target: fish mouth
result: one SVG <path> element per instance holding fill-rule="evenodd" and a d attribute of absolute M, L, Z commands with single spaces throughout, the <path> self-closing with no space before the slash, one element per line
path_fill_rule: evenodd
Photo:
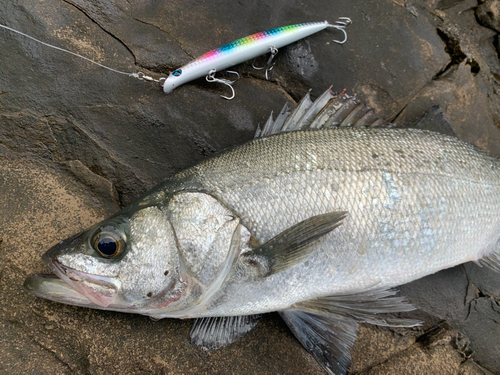
<path fill-rule="evenodd" d="M 41 257 L 43 261 L 55 275 L 37 274 L 29 276 L 24 283 L 24 287 L 30 292 L 39 297 L 62 303 L 87 307 L 100 308 L 107 308 L 117 304 L 118 291 L 120 290 L 120 282 L 115 278 L 88 274 L 66 266 L 46 254 Z"/>
<path fill-rule="evenodd" d="M 136 313 L 149 316 L 155 316 L 158 309 L 164 308 L 177 301 L 186 293 L 187 283 L 181 282 L 182 286 L 174 293 L 170 292 L 163 295 L 154 303 L 148 306 L 143 304 L 128 304 L 119 295 L 121 288 L 121 282 L 115 277 L 99 276 L 85 273 L 64 265 L 46 253 L 42 257 L 43 262 L 55 274 L 34 274 L 27 277 L 24 283 L 24 288 L 33 295 L 55 302 L 76 306 L 109 311 Z"/>
<path fill-rule="evenodd" d="M 75 290 L 62 280 L 55 275 L 51 274 L 36 274 L 28 276 L 24 283 L 24 288 L 31 293 L 38 297 L 61 303 L 83 307 L 95 308 L 99 308 L 99 306 L 95 305 L 87 298 Z"/>

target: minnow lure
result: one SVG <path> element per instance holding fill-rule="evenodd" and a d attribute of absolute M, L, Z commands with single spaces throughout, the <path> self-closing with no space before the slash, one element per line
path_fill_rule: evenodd
<path fill-rule="evenodd" d="M 347 41 L 347 33 L 344 29 L 352 23 L 349 17 L 340 17 L 334 24 L 330 24 L 326 21 L 305 23 L 281 27 L 258 33 L 242 38 L 208 52 L 194 60 L 170 73 L 167 78 L 155 79 L 146 75 L 142 72 L 130 73 L 121 71 L 108 67 L 76 53 L 51 45 L 7 26 L 0 24 L 0 28 L 14 32 L 49 47 L 77 56 L 111 71 L 147 81 L 157 82 L 163 87 L 163 91 L 168 94 L 180 85 L 205 76 L 207 81 L 223 83 L 231 89 L 232 93 L 231 97 L 220 95 L 226 99 L 231 100 L 236 95 L 232 86 L 240 76 L 237 72 L 228 72 L 236 74 L 238 78 L 233 81 L 215 77 L 216 72 L 270 52 L 271 54 L 266 64 L 262 67 L 256 67 L 255 62 L 251 65 L 258 70 L 265 70 L 266 79 L 270 79 L 268 74 L 274 67 L 273 61 L 280 48 L 330 27 L 342 31 L 344 35 L 344 40 L 334 40 L 335 43 L 342 44 Z"/>
<path fill-rule="evenodd" d="M 267 73 L 273 69 L 272 61 L 280 48 L 330 27 L 336 28 L 344 33 L 344 40 L 333 40 L 339 44 L 345 43 L 347 39 L 345 28 L 351 24 L 351 20 L 346 17 L 340 17 L 334 24 L 330 24 L 326 21 L 322 22 L 314 22 L 285 26 L 254 34 L 237 40 L 210 51 L 185 65 L 171 72 L 167 78 L 161 82 L 165 93 L 171 93 L 176 87 L 193 80 L 206 76 L 208 82 L 219 82 L 228 85 L 232 91 L 232 97 L 221 96 L 226 99 L 232 99 L 235 95 L 232 85 L 236 81 L 231 81 L 214 77 L 216 72 L 257 57 L 270 52 L 271 56 L 264 67 L 259 68 L 252 64 L 255 69 L 265 69 L 266 79 L 270 79 Z"/>

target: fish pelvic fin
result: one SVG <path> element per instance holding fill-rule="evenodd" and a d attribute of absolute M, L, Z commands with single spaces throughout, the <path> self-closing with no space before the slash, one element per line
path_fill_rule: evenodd
<path fill-rule="evenodd" d="M 346 295 L 330 296 L 297 303 L 289 309 L 280 312 L 280 314 L 291 330 L 304 347 L 308 350 L 328 374 L 346 374 L 351 362 L 350 350 L 354 346 L 360 322 L 383 326 L 398 327 L 412 327 L 420 325 L 420 321 L 387 316 L 382 314 L 410 311 L 416 309 L 401 297 L 395 297 L 396 291 L 390 289 L 380 290 Z"/>
<path fill-rule="evenodd" d="M 259 138 L 268 136 L 279 133 L 299 130 L 322 129 L 337 127 L 394 127 L 395 125 L 377 117 L 374 112 L 374 109 L 358 101 L 356 97 L 345 94 L 345 90 L 340 94 L 332 92 L 331 87 L 313 102 L 310 97 L 310 91 L 303 97 L 294 110 L 290 103 L 286 103 L 275 121 L 272 112 L 262 130 L 258 127 L 254 138 Z"/>
<path fill-rule="evenodd" d="M 262 315 L 250 315 L 248 316 L 211 317 L 195 319 L 190 333 L 191 343 L 200 346 L 205 350 L 215 350 L 232 343 L 236 341 L 252 329 L 257 324 Z"/>
<path fill-rule="evenodd" d="M 243 264 L 250 266 L 256 267 L 261 277 L 266 277 L 289 268 L 302 262 L 313 251 L 317 248 L 316 242 L 339 226 L 348 213 L 342 211 L 322 214 L 311 217 L 285 230 L 264 244 L 249 252 L 245 253 L 241 256 Z"/>

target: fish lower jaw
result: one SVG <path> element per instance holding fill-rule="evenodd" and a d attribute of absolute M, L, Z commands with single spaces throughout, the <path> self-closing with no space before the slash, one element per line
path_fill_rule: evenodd
<path fill-rule="evenodd" d="M 98 306 L 94 305 L 89 299 L 69 286 L 69 285 L 54 274 L 36 274 L 28 276 L 24 283 L 24 289 L 38 297 L 61 303 L 83 307 L 98 308 Z"/>
<path fill-rule="evenodd" d="M 119 281 L 113 278 L 88 274 L 63 265 L 55 259 L 46 259 L 44 261 L 49 268 L 54 272 L 56 276 L 84 298 L 88 299 L 89 302 L 98 306 L 105 308 L 116 302 L 120 285 Z"/>

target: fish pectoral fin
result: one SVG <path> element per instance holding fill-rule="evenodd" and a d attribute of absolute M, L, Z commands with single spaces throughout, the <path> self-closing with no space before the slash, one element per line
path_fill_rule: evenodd
<path fill-rule="evenodd" d="M 360 323 L 367 323 L 376 325 L 398 327 L 413 327 L 422 324 L 418 320 L 398 318 L 380 315 L 382 314 L 409 311 L 416 309 L 401 297 L 394 297 L 397 291 L 389 289 L 345 295 L 330 296 L 301 302 L 293 305 L 291 309 L 284 310 L 279 313 L 297 338 L 325 370 L 328 374 L 346 374 L 351 362 L 350 350 L 354 344 Z"/>
<path fill-rule="evenodd" d="M 266 277 L 286 269 L 300 263 L 313 251 L 317 248 L 314 244 L 322 237 L 341 225 L 343 219 L 347 216 L 347 212 L 341 211 L 322 214 L 311 217 L 293 226 L 282 232 L 264 244 L 249 252 L 242 254 L 242 261 L 251 266 L 257 267 L 261 276 Z"/>
<path fill-rule="evenodd" d="M 200 346 L 205 350 L 214 350 L 235 342 L 242 337 L 256 325 L 260 319 L 262 315 L 250 315 L 246 316 L 212 317 L 201 318 L 195 319 L 190 333 L 191 343 Z"/>

